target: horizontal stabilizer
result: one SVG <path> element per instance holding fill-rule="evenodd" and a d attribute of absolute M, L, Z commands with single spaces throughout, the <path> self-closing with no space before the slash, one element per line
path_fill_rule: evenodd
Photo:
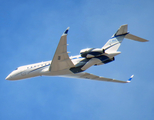
<path fill-rule="evenodd" d="M 148 40 L 141 38 L 131 34 L 127 34 L 125 37 L 125 38 L 137 41 L 142 42 L 148 42 Z"/>

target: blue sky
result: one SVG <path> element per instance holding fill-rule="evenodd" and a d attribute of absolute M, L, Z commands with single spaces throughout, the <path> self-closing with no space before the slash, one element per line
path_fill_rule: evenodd
<path fill-rule="evenodd" d="M 0 63 L 1 72 L 0 81 L 0 120 L 43 120 L 104 120 L 128 120 L 132 119 L 149 120 L 154 120 L 154 94 L 153 63 L 154 56 L 152 52 L 154 51 L 153 45 L 154 7 L 154 0 L 133 0 L 135 1 L 113 0 L 61 0 L 57 1 L 49 0 L 25 0 L 0 0 L 0 52 L 1 56 Z M 119 50 L 123 53 L 116 57 L 115 61 L 105 65 L 90 68 L 87 72 L 106 77 L 126 80 L 130 75 L 135 74 L 134 78 L 130 84 L 121 84 L 87 80 L 53 77 L 38 77 L 20 81 L 8 81 L 4 78 L 13 70 L 19 66 L 44 61 L 51 60 L 53 56 L 61 35 L 68 26 L 70 27 L 68 38 L 68 49 L 71 53 L 68 55 L 77 55 L 81 49 L 89 47 L 96 48 L 102 47 L 107 41 L 116 31 L 122 24 L 128 24 L 128 30 L 133 34 L 144 38 L 150 40 L 148 43 L 142 43 L 125 39 Z"/>

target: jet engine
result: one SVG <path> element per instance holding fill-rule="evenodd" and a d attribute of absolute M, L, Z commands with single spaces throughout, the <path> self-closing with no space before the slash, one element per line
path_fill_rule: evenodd
<path fill-rule="evenodd" d="M 82 57 L 91 58 L 100 56 L 104 53 L 105 53 L 104 49 L 96 48 L 85 48 L 87 49 L 82 49 L 80 52 L 80 53 Z"/>
<path fill-rule="evenodd" d="M 97 58 L 101 60 L 101 62 L 97 64 L 95 64 L 95 66 L 103 64 L 106 64 L 115 60 L 114 56 L 113 58 L 109 58 L 105 56 L 101 56 Z"/>

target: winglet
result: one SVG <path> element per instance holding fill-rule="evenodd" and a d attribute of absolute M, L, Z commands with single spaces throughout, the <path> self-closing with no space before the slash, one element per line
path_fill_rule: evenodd
<path fill-rule="evenodd" d="M 133 74 L 127 81 L 127 82 L 131 82 L 131 81 L 134 76 Z"/>
<path fill-rule="evenodd" d="M 70 27 L 68 27 L 63 34 L 63 35 L 67 35 Z"/>

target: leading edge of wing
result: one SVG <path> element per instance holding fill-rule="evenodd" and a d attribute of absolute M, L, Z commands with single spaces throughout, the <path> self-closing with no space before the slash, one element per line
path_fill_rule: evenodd
<path fill-rule="evenodd" d="M 83 72 L 82 73 L 78 73 L 66 76 L 69 77 L 74 78 L 85 79 L 94 80 L 103 81 L 112 82 L 123 83 L 127 83 L 131 82 L 131 81 L 134 76 L 133 74 L 127 81 L 118 80 L 110 78 L 107 78 L 99 76 L 94 75 L 89 73 Z"/>

